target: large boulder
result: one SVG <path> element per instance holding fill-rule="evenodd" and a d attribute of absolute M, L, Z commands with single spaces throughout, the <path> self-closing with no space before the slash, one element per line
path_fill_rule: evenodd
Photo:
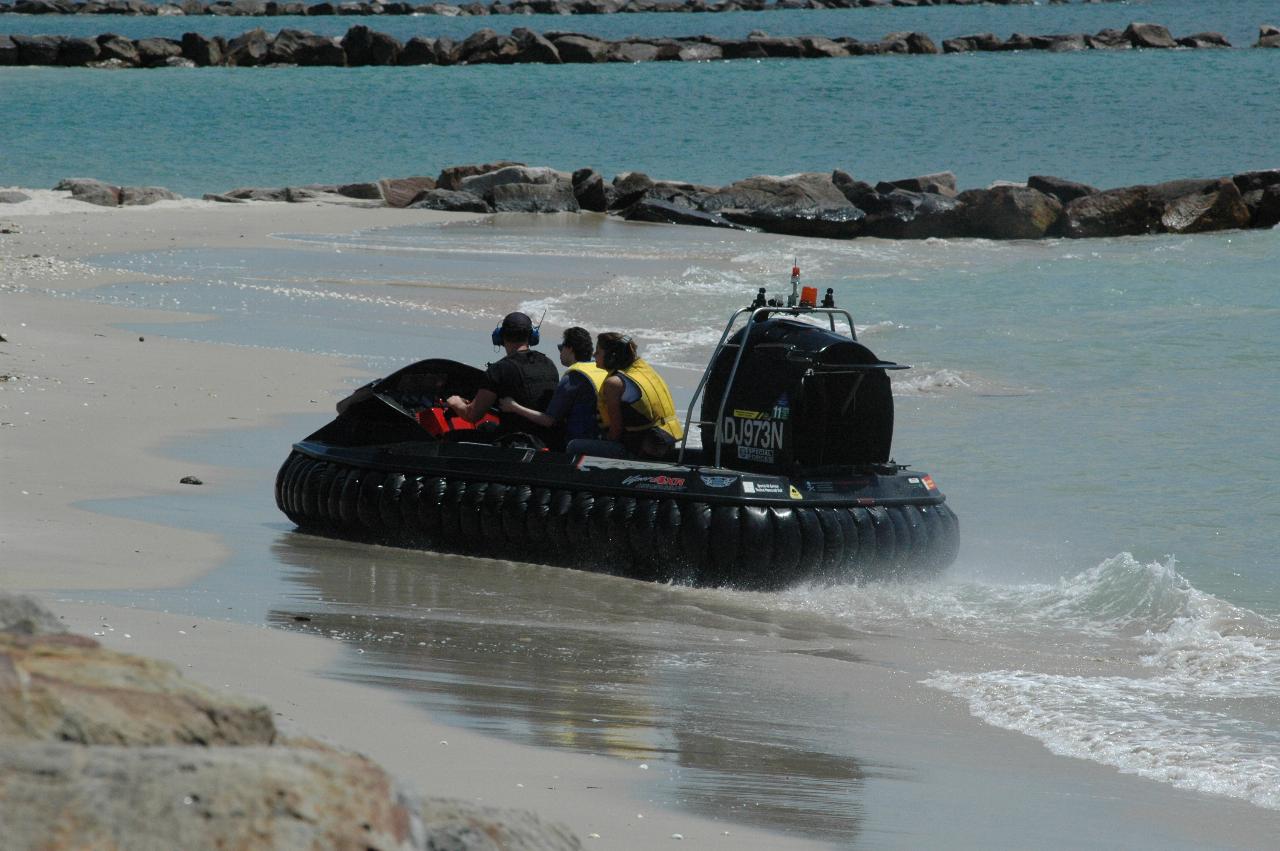
<path fill-rule="evenodd" d="M 559 180 L 552 183 L 504 183 L 493 186 L 486 199 L 490 201 L 495 212 L 550 213 L 557 212 L 578 212 L 580 208 L 575 197 L 572 186 L 568 180 Z"/>
<path fill-rule="evenodd" d="M 953 197 L 958 194 L 956 175 L 949 171 L 941 172 L 914 177 L 880 182 L 875 188 L 879 192 L 883 194 L 898 189 L 919 193 L 930 193 Z"/>
<path fill-rule="evenodd" d="M 378 183 L 362 182 L 349 184 L 340 185 L 335 188 L 336 194 L 349 198 L 364 200 L 383 201 L 382 191 Z"/>
<path fill-rule="evenodd" d="M 1262 189 L 1274 185 L 1280 184 L 1280 168 L 1279 169 L 1265 170 L 1246 172 L 1235 175 L 1232 179 L 1242 193 Z"/>
<path fill-rule="evenodd" d="M 85 178 L 68 178 L 58 183 L 53 189 L 60 191 L 69 191 L 73 199 L 87 203 L 103 206 L 116 207 L 120 202 L 120 187 L 110 185 L 100 180 Z"/>
<path fill-rule="evenodd" d="M 654 181 L 646 174 L 642 172 L 626 172 L 615 175 L 612 184 L 612 192 L 611 209 L 619 209 L 629 207 L 649 192 L 654 187 Z"/>
<path fill-rule="evenodd" d="M 730 221 L 719 214 L 705 212 L 691 208 L 683 204 L 652 197 L 643 197 L 628 208 L 623 214 L 626 219 L 630 221 L 716 227 L 743 230 L 743 226 Z"/>
<path fill-rule="evenodd" d="M 350 28 L 340 42 L 346 58 L 346 64 L 351 67 L 396 65 L 402 48 L 401 42 L 388 34 L 374 31 L 363 25 L 357 25 Z"/>
<path fill-rule="evenodd" d="M 896 189 L 886 194 L 879 193 L 864 200 L 867 217 L 863 222 L 862 235 L 893 239 L 951 238 L 968 235 L 968 229 L 961 213 L 962 205 L 959 199 L 939 194 L 915 192 L 902 189 Z"/>
<path fill-rule="evenodd" d="M 562 59 L 555 45 L 541 34 L 525 28 L 514 28 L 511 34 L 515 41 L 516 51 L 513 62 L 520 63 L 561 64 Z"/>
<path fill-rule="evenodd" d="M 601 175 L 593 169 L 587 168 L 573 172 L 572 184 L 575 197 L 581 209 L 597 212 L 606 212 L 612 205 L 613 194 L 610 187 L 606 185 Z"/>
<path fill-rule="evenodd" d="M 972 189 L 959 194 L 958 199 L 963 206 L 962 216 L 970 236 L 990 239 L 1040 239 L 1053 229 L 1062 213 L 1063 205 L 1057 198 L 1029 187 L 1011 186 L 997 186 L 987 189 Z"/>
<path fill-rule="evenodd" d="M 1003 43 L 994 33 L 988 32 L 956 37 L 944 40 L 942 46 L 944 52 L 997 51 L 1002 49 Z"/>
<path fill-rule="evenodd" d="M 58 65 L 62 36 L 13 34 L 8 37 L 16 45 L 18 61 L 14 64 L 24 65 L 47 66 Z"/>
<path fill-rule="evenodd" d="M 562 61 L 566 63 L 597 63 L 606 61 L 609 50 L 609 44 L 602 40 L 582 35 L 562 35 L 552 40 Z"/>
<path fill-rule="evenodd" d="M 807 207 L 779 206 L 750 209 L 721 209 L 721 214 L 730 221 L 769 232 L 797 236 L 847 239 L 862 235 L 862 224 L 866 217 L 865 211 L 846 203 L 842 205 L 818 205 Z"/>
<path fill-rule="evenodd" d="M 407 207 L 411 209 L 421 209 L 456 212 L 489 213 L 493 211 L 491 206 L 483 199 L 470 193 L 443 189 L 429 189 L 418 193 Z"/>
<path fill-rule="evenodd" d="M 262 28 L 255 28 L 231 39 L 227 44 L 224 59 L 225 65 L 241 67 L 253 67 L 265 64 L 269 61 L 271 38 Z"/>
<path fill-rule="evenodd" d="M 404 208 L 413 203 L 421 192 L 437 188 L 437 182 L 433 178 L 424 176 L 402 178 L 386 179 L 379 180 L 377 184 L 382 199 L 389 206 L 395 208 Z"/>
<path fill-rule="evenodd" d="M 1159 229 L 1159 202 L 1151 198 L 1150 187 L 1139 185 L 1107 190 L 1078 198 L 1065 205 L 1060 231 L 1063 235 L 1072 238 L 1105 237 L 1147 234 Z"/>
<path fill-rule="evenodd" d="M 548 185 L 562 183 L 569 183 L 569 176 L 550 168 L 542 167 L 509 166 L 463 178 L 457 188 L 491 201 L 490 194 L 495 187 L 508 184 L 521 184 Z"/>
<path fill-rule="evenodd" d="M 9 35 L 0 35 L 0 66 L 11 66 L 20 64 L 20 56 L 18 46 Z"/>
<path fill-rule="evenodd" d="M 1141 48 L 1173 48 L 1177 46 L 1177 42 L 1173 39 L 1166 27 L 1158 24 L 1133 22 L 1124 31 L 1125 36 L 1134 47 Z"/>
<path fill-rule="evenodd" d="M 437 39 L 419 35 L 411 38 L 406 42 L 399 56 L 399 64 L 403 66 L 426 65 L 439 64 L 437 52 Z"/>
<path fill-rule="evenodd" d="M 168 38 L 145 38 L 134 41 L 139 57 L 139 65 L 149 68 L 166 66 L 171 58 L 182 58 L 182 47 L 180 42 Z"/>
<path fill-rule="evenodd" d="M 1263 24 L 1260 28 L 1258 40 L 1253 47 L 1260 48 L 1280 48 L 1280 27 Z"/>
<path fill-rule="evenodd" d="M 843 207 L 848 205 L 848 199 L 834 183 L 830 174 L 822 173 L 803 173 L 783 177 L 767 176 L 755 176 L 733 183 L 706 197 L 701 205 L 704 210 L 713 211 L 727 208 L 748 209 L 773 208 L 790 206 L 799 209 L 810 209 L 820 207 Z"/>
<path fill-rule="evenodd" d="M 1177 44 L 1182 47 L 1197 49 L 1211 49 L 1228 48 L 1232 46 L 1225 36 L 1216 32 L 1201 32 L 1177 39 Z"/>
<path fill-rule="evenodd" d="M 120 192 L 120 206 L 145 206 L 166 200 L 180 200 L 182 196 L 162 187 L 123 187 Z"/>
<path fill-rule="evenodd" d="M 459 190 L 463 179 L 471 176 L 483 174 L 514 166 L 524 166 L 524 163 L 509 161 L 500 161 L 492 163 L 453 166 L 443 169 L 437 179 L 437 188 L 452 190 Z"/>
<path fill-rule="evenodd" d="M 1248 227 L 1251 219 L 1251 213 L 1235 183 L 1229 178 L 1222 178 L 1201 190 L 1177 196 L 1165 204 L 1160 220 L 1163 229 L 1175 233 L 1195 233 Z"/>
<path fill-rule="evenodd" d="M 1257 228 L 1273 228 L 1280 222 L 1280 185 L 1270 185 L 1263 189 L 1253 190 L 1241 196 L 1250 212 L 1250 227 Z"/>
<path fill-rule="evenodd" d="M 219 37 L 209 37 L 193 32 L 187 32 L 182 35 L 180 42 L 182 55 L 200 67 L 218 66 L 224 63 L 226 45 L 225 40 Z"/>
<path fill-rule="evenodd" d="M 272 41 L 267 59 L 269 63 L 291 64 L 302 66 L 322 66 L 341 67 L 347 64 L 347 54 L 343 45 L 331 37 L 317 35 L 307 31 L 286 28 L 281 30 Z"/>
<path fill-rule="evenodd" d="M 1027 186 L 1054 197 L 1063 204 L 1069 203 L 1077 198 L 1098 192 L 1097 188 L 1081 183 L 1075 182 L 1052 176 L 1042 175 L 1031 175 L 1027 181 Z"/>
<path fill-rule="evenodd" d="M 58 59 L 60 65 L 71 67 L 83 67 L 100 58 L 100 49 L 98 44 L 94 39 L 79 37 L 67 37 L 60 44 Z"/>

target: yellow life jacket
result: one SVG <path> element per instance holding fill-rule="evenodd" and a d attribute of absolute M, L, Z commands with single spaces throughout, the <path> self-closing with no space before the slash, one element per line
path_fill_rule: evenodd
<path fill-rule="evenodd" d="M 637 416 L 633 425 L 624 424 L 624 429 L 629 432 L 642 432 L 656 427 L 666 432 L 675 440 L 680 440 L 683 434 L 669 389 L 659 374 L 642 359 L 637 358 L 628 368 L 616 372 L 634 382 L 640 390 L 640 397 L 636 402 L 626 403 Z M 603 394 L 599 394 L 600 406 L 603 411 Z"/>
<path fill-rule="evenodd" d="M 579 373 L 589 381 L 595 393 L 597 422 L 602 434 L 607 434 L 607 418 L 602 391 L 603 384 L 609 373 L 605 370 L 597 366 L 591 361 L 578 361 L 566 367 L 567 371 L 574 371 Z"/>

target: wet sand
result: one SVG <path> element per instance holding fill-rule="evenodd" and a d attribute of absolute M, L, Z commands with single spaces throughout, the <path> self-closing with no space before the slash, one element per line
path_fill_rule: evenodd
<path fill-rule="evenodd" d="M 443 559 L 294 535 L 283 521 L 189 523 L 230 530 L 220 535 L 180 528 L 182 511 L 205 510 L 221 497 L 269 515 L 271 469 L 252 472 L 174 458 L 173 442 L 234 428 L 247 458 L 271 453 L 257 443 L 286 416 L 323 417 L 361 374 L 349 361 L 279 350 L 175 341 L 121 330 L 120 323 L 172 323 L 175 313 L 130 310 L 48 294 L 130 280 L 74 263 L 81 254 L 272 243 L 271 232 L 338 233 L 404 221 L 400 212 L 288 205 L 239 207 L 3 217 L 23 230 L 0 244 L 0 373 L 18 377 L 0 384 L 0 581 L 11 590 L 40 590 L 72 627 L 116 648 L 172 660 L 195 680 L 265 699 L 293 727 L 368 754 L 424 791 L 531 809 L 569 824 L 590 848 L 652 848 L 683 839 L 700 848 L 915 847 L 1266 847 L 1280 824 L 1280 815 L 1233 800 L 1181 791 L 1086 762 L 1054 756 L 1030 738 L 997 730 L 971 718 L 962 702 L 919 684 L 958 649 L 930 639 L 837 630 L 802 613 L 783 614 L 750 595 L 650 585 L 596 575 L 473 559 Z M 273 565 L 287 586 L 256 621 L 234 622 L 260 586 L 223 576 L 222 591 L 205 593 L 201 618 L 179 614 L 160 588 L 184 589 L 215 578 L 228 566 Z M 89 511 L 80 505 L 142 496 L 165 503 L 166 526 L 120 511 Z M 958 652 L 1011 668 L 999 648 L 967 647 Z M 177 483 L 183 475 L 201 476 L 207 490 Z M 236 562 L 246 548 L 256 561 Z"/>

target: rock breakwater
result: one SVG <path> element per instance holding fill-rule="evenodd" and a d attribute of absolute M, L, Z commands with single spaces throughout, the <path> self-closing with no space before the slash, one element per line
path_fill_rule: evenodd
<path fill-rule="evenodd" d="M 18 0 L 12 3 L 0 3 L 0 14 L 60 15 L 77 14 L 149 16 L 233 16 L 237 17 L 426 15 L 471 16 L 545 14 L 550 15 L 636 13 L 697 13 L 782 10 L 871 8 L 887 6 L 994 5 L 1034 5 L 1037 0 L 771 0 L 717 0 L 710 2 L 703 0 L 516 0 L 505 2 L 451 4 L 443 3 L 418 4 L 403 2 L 321 2 L 312 4 L 271 0 L 219 0 L 207 3 L 200 0 L 184 0 L 178 3 L 152 3 L 141 0 Z M 1064 4 L 1070 0 L 1050 0 L 1055 4 Z"/>
<path fill-rule="evenodd" d="M 31 598 L 0 593 L 0 819 L 7 851 L 96 848 L 383 849 L 387 851 L 524 849 L 528 851 L 577 851 L 581 844 L 565 827 L 543 822 L 532 814 L 419 796 L 401 786 L 369 759 L 306 739 L 289 739 L 278 734 L 269 708 L 186 683 L 171 665 L 107 650 L 91 638 L 66 633 L 56 618 Z"/>
<path fill-rule="evenodd" d="M 447 37 L 414 36 L 405 42 L 362 25 L 353 26 L 343 36 L 324 36 L 291 27 L 272 34 L 260 28 L 229 38 L 187 32 L 179 39 L 154 37 L 132 40 L 107 32 L 94 37 L 16 34 L 0 35 L 0 66 L 50 66 L 108 68 L 317 66 L 339 67 L 508 64 L 543 64 L 671 61 L 692 62 L 751 59 L 823 59 L 864 56 L 925 55 L 979 51 L 1032 51 L 1065 52 L 1086 50 L 1161 49 L 1220 49 L 1232 47 L 1221 33 L 1205 32 L 1174 38 L 1163 25 L 1136 22 L 1121 30 L 1107 29 L 1094 34 L 1012 35 L 1004 40 L 989 32 L 944 40 L 941 45 L 925 33 L 894 32 L 877 41 L 861 41 L 852 37 L 774 36 L 758 31 L 738 40 L 705 35 L 676 38 L 636 37 L 612 41 L 580 33 L 516 28 L 506 35 L 484 27 L 458 43 Z M 1280 28 L 1263 24 L 1254 47 L 1280 47 Z"/>
<path fill-rule="evenodd" d="M 325 202 L 477 213 L 603 213 L 634 221 L 744 229 L 800 236 L 842 239 L 869 237 L 893 239 L 957 238 L 1016 239 L 1109 237 L 1275 227 L 1280 221 L 1280 169 L 1252 171 L 1233 175 L 1100 189 L 1054 176 L 1034 175 L 1026 180 L 960 190 L 954 173 L 948 172 L 869 183 L 842 171 L 749 177 L 722 187 L 653 178 L 638 172 L 621 173 L 609 180 L 591 167 L 569 172 L 502 161 L 445 168 L 437 177 L 417 176 L 351 184 L 240 188 L 204 196 L 205 200 L 232 203 L 251 201 Z M 119 187 L 79 177 L 61 182 L 58 187 L 80 201 L 110 206 L 152 202 L 176 195 L 157 188 Z"/>

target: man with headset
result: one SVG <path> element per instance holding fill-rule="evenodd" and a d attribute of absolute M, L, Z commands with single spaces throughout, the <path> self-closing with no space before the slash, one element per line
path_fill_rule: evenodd
<path fill-rule="evenodd" d="M 631 336 L 607 331 L 597 337 L 596 364 L 609 373 L 599 393 L 602 419 L 607 428 L 607 440 L 574 440 L 565 448 L 568 453 L 655 460 L 664 458 L 683 434 L 669 389 L 659 374 L 637 355 L 636 345 Z"/>
<path fill-rule="evenodd" d="M 470 402 L 456 395 L 448 398 L 446 403 L 452 413 L 470 422 L 478 422 L 500 397 L 509 397 L 524 406 L 539 411 L 545 410 L 559 381 L 558 371 L 547 355 L 529 349 L 538 342 L 538 332 L 527 315 L 521 312 L 513 312 L 506 316 L 492 334 L 493 343 L 506 351 L 505 357 L 487 367 L 484 381 Z M 520 419 L 521 427 L 504 424 L 502 431 L 531 431 L 541 438 L 547 437 L 538 428 Z"/>

